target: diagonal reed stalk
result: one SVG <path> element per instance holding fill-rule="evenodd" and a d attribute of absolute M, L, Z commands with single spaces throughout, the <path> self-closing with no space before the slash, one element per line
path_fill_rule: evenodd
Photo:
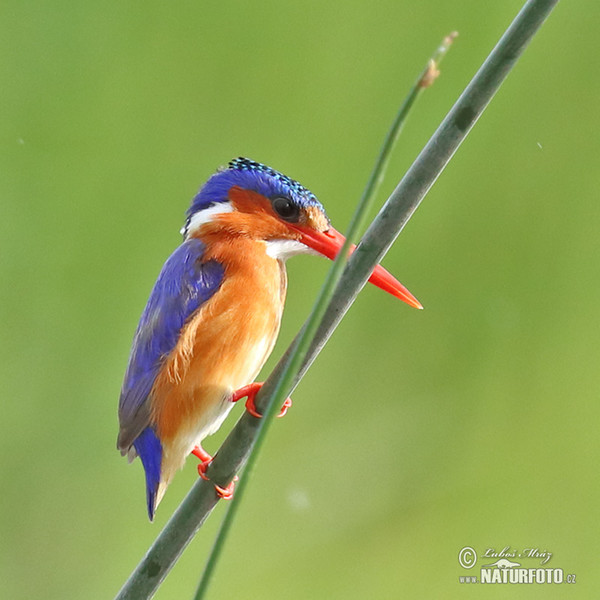
<path fill-rule="evenodd" d="M 270 416 L 297 384 L 321 350 L 366 282 L 373 268 L 385 254 L 480 116 L 526 47 L 559 0 L 528 0 L 405 175 L 365 234 L 357 250 L 352 254 L 304 356 L 300 368 L 286 389 L 281 383 L 282 377 L 297 350 L 305 326 L 267 380 L 256 399 L 257 409 Z M 116 600 L 150 598 L 154 593 L 218 501 L 212 484 L 199 478 L 117 595 Z M 224 442 L 210 467 L 210 478 L 220 485 L 227 485 L 246 462 L 260 429 L 270 422 L 268 418 L 260 419 L 244 414 Z M 245 483 L 242 478 L 237 494 Z"/>
<path fill-rule="evenodd" d="M 276 407 L 285 398 L 286 390 L 291 390 L 297 383 L 298 375 L 329 302 L 340 279 L 347 261 L 350 244 L 354 242 L 365 221 L 385 174 L 391 154 L 412 107 L 423 90 L 430 86 L 439 74 L 438 67 L 457 34 L 453 33 L 445 37 L 434 53 L 402 104 L 387 134 L 373 169 L 346 233 L 346 240 L 326 278 L 307 321 L 294 342 L 289 359 L 284 368 L 278 384 L 271 397 L 265 401 L 266 405 L 265 421 L 254 442 L 254 446 L 237 487 L 234 499 L 229 505 L 206 563 L 194 600 L 202 600 L 210 584 L 214 570 L 235 517 L 238 507 L 265 438 L 268 427 L 274 417 Z"/>

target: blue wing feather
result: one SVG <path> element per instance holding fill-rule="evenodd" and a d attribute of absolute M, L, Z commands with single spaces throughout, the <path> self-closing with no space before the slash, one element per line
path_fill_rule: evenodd
<path fill-rule="evenodd" d="M 155 514 L 157 494 L 161 476 L 162 446 L 152 427 L 146 427 L 135 440 L 133 443 L 137 453 L 140 457 L 146 474 L 147 508 L 150 520 L 152 521 Z"/>
<path fill-rule="evenodd" d="M 199 239 L 191 238 L 182 243 L 173 253 L 165 263 L 151 293 L 135 334 L 119 402 L 119 416 L 121 427 L 118 446 L 123 453 L 127 452 L 135 439 L 148 424 L 149 396 L 157 376 L 167 357 L 176 345 L 182 328 L 191 315 L 219 289 L 224 276 L 224 266 L 213 260 L 202 262 L 205 246 Z"/>

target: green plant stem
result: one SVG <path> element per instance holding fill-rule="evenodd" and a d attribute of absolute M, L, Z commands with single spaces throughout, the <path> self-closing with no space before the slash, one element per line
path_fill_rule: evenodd
<path fill-rule="evenodd" d="M 437 70 L 437 64 L 452 42 L 455 35 L 446 36 L 404 101 L 386 136 L 384 143 L 346 233 L 346 241 L 328 274 L 308 319 L 292 347 L 289 359 L 282 372 L 279 382 L 270 398 L 265 398 L 265 414 L 263 426 L 259 430 L 254 446 L 237 487 L 234 499 L 229 505 L 209 556 L 194 599 L 201 600 L 205 595 L 243 495 L 266 435 L 267 429 L 272 421 L 276 409 L 293 387 L 316 332 L 343 272 L 350 244 L 354 242 L 372 204 L 383 179 L 394 146 L 405 121 L 416 99 L 425 88 L 422 84 L 424 78 L 433 68 Z"/>
<path fill-rule="evenodd" d="M 372 268 L 380 260 L 412 215 L 423 198 L 467 135 L 518 59 L 525 48 L 559 0 L 529 0 L 522 9 L 394 191 L 379 214 L 368 229 L 360 245 L 350 258 L 293 384 L 297 383 L 314 360 L 366 281 Z M 193 487 L 117 595 L 117 600 L 132 599 L 139 600 L 151 597 L 218 501 L 212 483 L 199 479 Z M 218 483 L 226 485 L 245 462 L 262 420 L 244 414 L 227 438 L 211 466 L 211 478 Z M 283 369 L 291 357 L 288 349 L 257 396 L 257 405 L 260 409 L 276 388 Z"/>

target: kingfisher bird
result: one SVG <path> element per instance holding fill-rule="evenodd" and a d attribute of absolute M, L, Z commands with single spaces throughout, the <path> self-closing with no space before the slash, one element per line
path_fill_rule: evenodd
<path fill-rule="evenodd" d="M 296 254 L 315 253 L 334 259 L 345 240 L 331 225 L 323 207 L 314 194 L 295 180 L 263 164 L 244 158 L 236 158 L 211 176 L 191 202 L 182 231 L 183 240 L 167 260 L 158 276 L 136 330 L 120 396 L 118 448 L 131 461 L 139 455 L 145 471 L 148 516 L 153 521 L 156 509 L 176 471 L 182 467 L 188 455 L 193 454 L 200 458 L 199 474 L 205 478 L 206 469 L 212 458 L 201 446 L 203 439 L 217 431 L 238 399 L 247 397 L 246 408 L 255 416 L 254 398 L 261 384 L 253 382 L 272 350 L 279 331 L 287 285 L 285 259 Z M 381 266 L 377 266 L 370 278 L 371 282 L 416 308 L 423 308 L 414 296 Z M 231 489 L 214 486 L 222 498 L 231 497 Z"/>

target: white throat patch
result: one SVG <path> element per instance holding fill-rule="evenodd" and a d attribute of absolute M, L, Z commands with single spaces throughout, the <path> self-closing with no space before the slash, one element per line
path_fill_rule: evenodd
<path fill-rule="evenodd" d="M 266 242 L 266 253 L 273 258 L 283 260 L 287 259 L 298 254 L 311 254 L 318 255 L 320 254 L 297 240 L 271 240 Z"/>

